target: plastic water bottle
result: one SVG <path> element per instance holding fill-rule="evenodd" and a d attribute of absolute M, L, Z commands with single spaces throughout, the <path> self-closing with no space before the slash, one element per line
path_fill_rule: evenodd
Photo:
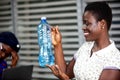
<path fill-rule="evenodd" d="M 51 65 L 55 64 L 54 63 L 54 56 L 52 50 L 51 34 L 51 30 L 50 26 L 47 21 L 46 18 L 47 17 L 41 17 L 41 21 L 39 25 L 38 26 L 37 30 L 38 34 L 38 38 L 39 50 L 39 65 L 42 67 L 46 67 L 46 64 Z"/>

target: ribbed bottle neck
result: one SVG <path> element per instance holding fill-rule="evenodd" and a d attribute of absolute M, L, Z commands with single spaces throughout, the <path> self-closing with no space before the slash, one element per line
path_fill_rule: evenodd
<path fill-rule="evenodd" d="M 47 23 L 46 19 L 41 19 L 42 24 L 43 23 Z"/>

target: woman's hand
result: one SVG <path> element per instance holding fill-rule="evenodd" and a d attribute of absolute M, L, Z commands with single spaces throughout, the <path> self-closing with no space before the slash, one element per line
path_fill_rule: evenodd
<path fill-rule="evenodd" d="M 69 80 L 69 78 L 66 74 L 61 71 L 58 65 L 51 65 L 53 66 L 45 65 L 49 68 L 50 68 L 54 75 L 60 79 L 61 80 Z"/>
<path fill-rule="evenodd" d="M 15 67 L 19 59 L 19 58 L 18 54 L 14 51 L 11 52 L 12 56 L 11 54 L 12 58 L 12 60 L 11 67 Z"/>
<path fill-rule="evenodd" d="M 58 26 L 54 27 L 52 27 L 51 30 L 52 40 L 52 44 L 55 46 L 59 44 L 60 42 L 61 44 L 62 39 L 61 34 L 58 28 Z"/>

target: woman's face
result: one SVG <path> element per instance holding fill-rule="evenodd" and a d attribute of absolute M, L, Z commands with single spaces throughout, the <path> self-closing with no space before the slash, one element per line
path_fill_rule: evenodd
<path fill-rule="evenodd" d="M 96 21 L 95 17 L 93 15 L 90 11 L 86 11 L 83 16 L 83 28 L 82 28 L 84 32 L 84 34 L 86 41 L 95 41 L 100 38 L 101 31 L 100 22 L 98 21 Z"/>
<path fill-rule="evenodd" d="M 11 47 L 5 44 L 1 43 L 0 44 L 0 60 L 3 59 L 4 59 L 11 55 L 12 49 Z"/>

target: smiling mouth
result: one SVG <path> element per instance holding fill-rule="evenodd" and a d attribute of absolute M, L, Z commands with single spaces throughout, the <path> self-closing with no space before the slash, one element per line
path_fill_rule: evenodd
<path fill-rule="evenodd" d="M 89 32 L 84 32 L 84 36 L 88 36 L 89 34 Z"/>

